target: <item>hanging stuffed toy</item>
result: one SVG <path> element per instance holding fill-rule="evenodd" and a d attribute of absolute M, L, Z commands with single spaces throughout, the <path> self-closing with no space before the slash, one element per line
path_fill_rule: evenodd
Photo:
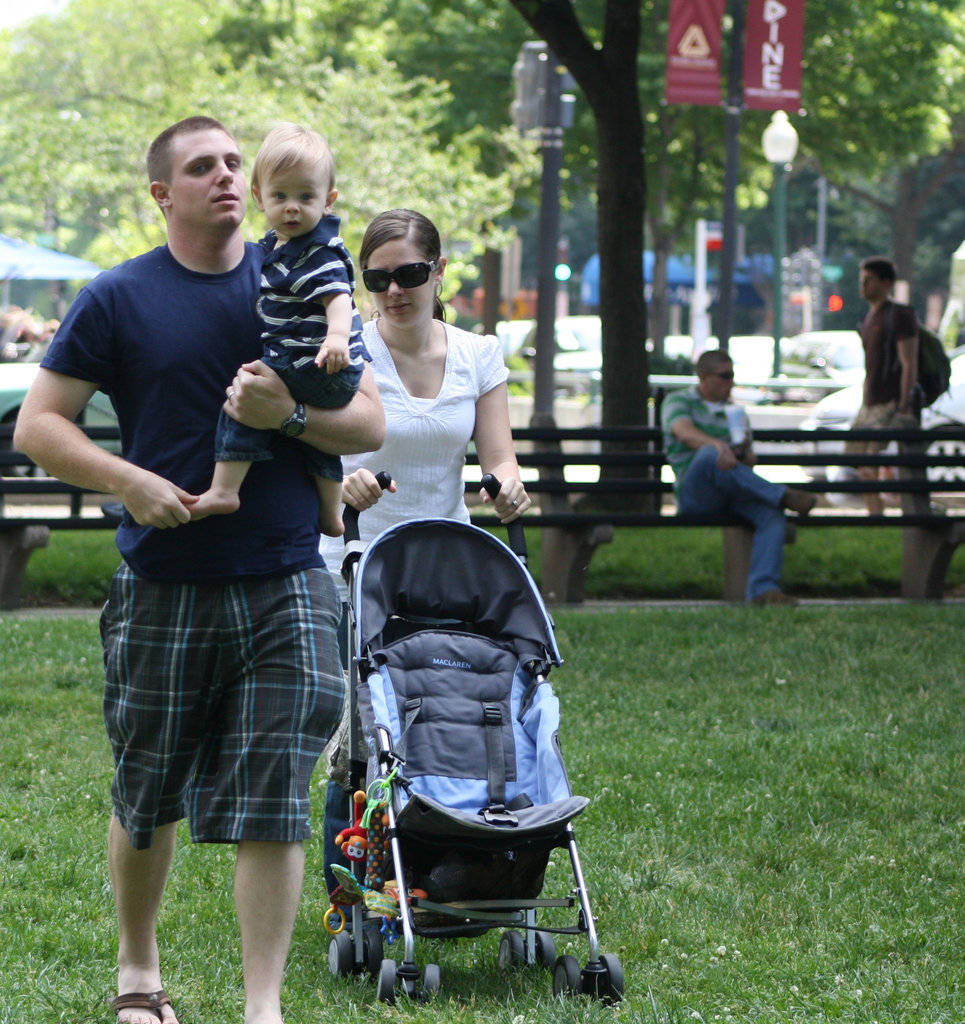
<path fill-rule="evenodd" d="M 385 866 L 388 861 L 388 846 L 387 827 L 388 823 L 387 804 L 387 795 L 391 781 L 391 777 L 385 780 L 376 780 L 370 785 L 365 809 L 360 823 L 366 828 L 366 842 L 367 848 L 365 881 L 368 887 L 377 891 L 382 889 L 385 883 L 384 872 Z"/>
<path fill-rule="evenodd" d="M 367 909 L 388 918 L 398 915 L 397 897 L 392 893 L 384 900 L 379 898 L 385 886 L 385 866 L 388 860 L 387 813 L 387 800 L 395 770 L 385 780 L 376 780 L 370 785 L 368 794 L 358 789 L 353 795 L 353 824 L 338 833 L 334 841 L 347 860 L 358 862 L 366 861 L 365 881 L 361 884 L 345 865 L 329 865 L 339 883 L 330 895 L 331 906 L 325 920 L 326 930 L 335 935 L 347 925 L 344 908 L 364 900 Z"/>
<path fill-rule="evenodd" d="M 366 806 L 366 795 L 364 791 L 358 789 L 353 795 L 353 824 L 337 833 L 334 841 L 343 855 L 350 861 L 361 861 L 366 859 L 368 846 L 367 829 L 363 822 L 363 818 Z"/>

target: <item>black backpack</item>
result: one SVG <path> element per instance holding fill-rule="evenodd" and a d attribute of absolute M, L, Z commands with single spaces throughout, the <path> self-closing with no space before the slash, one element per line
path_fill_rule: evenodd
<path fill-rule="evenodd" d="M 917 404 L 920 409 L 932 405 L 950 386 L 951 366 L 949 358 L 941 339 L 931 330 L 919 323 L 918 334 L 918 380 L 917 384 L 918 396 Z M 894 302 L 889 307 L 886 324 L 886 331 L 894 350 L 893 357 L 897 363 L 896 341 L 893 323 L 894 319 Z"/>
<path fill-rule="evenodd" d="M 919 341 L 918 356 L 918 384 L 921 395 L 921 407 L 928 407 L 949 389 L 951 370 L 950 360 L 941 339 L 933 332 L 920 324 L 918 334 Z"/>

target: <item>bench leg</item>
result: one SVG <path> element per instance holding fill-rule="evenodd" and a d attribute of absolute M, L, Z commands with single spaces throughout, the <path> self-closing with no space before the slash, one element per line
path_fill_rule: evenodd
<path fill-rule="evenodd" d="M 30 556 L 34 550 L 47 546 L 49 539 L 49 527 L 32 525 L 7 529 L 0 535 L 0 610 L 10 610 L 20 607 L 22 600 L 22 588 L 25 569 Z"/>
<path fill-rule="evenodd" d="M 902 569 L 901 596 L 909 600 L 939 600 L 943 598 L 947 569 L 957 547 L 965 535 L 961 523 L 950 523 L 934 527 L 907 526 L 902 529 Z"/>
<path fill-rule="evenodd" d="M 746 599 L 747 580 L 749 572 L 754 532 L 750 525 L 723 526 L 723 600 L 742 604 Z M 785 534 L 785 544 L 793 543 L 796 538 L 796 528 L 795 523 L 788 521 Z"/>
<path fill-rule="evenodd" d="M 586 575 L 590 560 L 597 547 L 602 544 L 612 542 L 614 534 L 613 525 L 601 524 L 590 527 L 569 528 L 547 527 L 542 530 L 541 549 L 541 591 L 545 601 L 552 604 L 578 604 L 584 601 Z"/>
<path fill-rule="evenodd" d="M 754 532 L 752 527 L 741 525 L 723 527 L 723 597 L 724 601 L 742 603 L 746 598 L 746 590 Z"/>

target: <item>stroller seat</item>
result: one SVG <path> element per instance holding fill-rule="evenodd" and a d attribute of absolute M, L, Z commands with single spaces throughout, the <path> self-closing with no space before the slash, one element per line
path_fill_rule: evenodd
<path fill-rule="evenodd" d="M 369 674 L 359 690 L 360 713 L 369 736 L 382 735 L 385 752 L 405 764 L 396 815 L 396 831 L 404 842 L 418 844 L 419 856 L 406 855 L 406 883 L 439 900 L 537 896 L 550 851 L 559 844 L 567 823 L 587 806 L 588 799 L 571 794 L 558 744 L 559 702 L 546 681 L 535 679 L 521 663 L 512 645 L 462 631 L 425 629 L 393 642 L 372 656 L 378 670 Z M 529 865 L 523 876 L 518 869 L 521 858 Z M 507 877 L 503 886 L 496 875 L 505 868 Z M 480 865 L 480 870 L 467 871 L 468 864 Z"/>

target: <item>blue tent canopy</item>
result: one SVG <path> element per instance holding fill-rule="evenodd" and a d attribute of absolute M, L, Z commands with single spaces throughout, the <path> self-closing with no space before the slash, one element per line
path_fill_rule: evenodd
<path fill-rule="evenodd" d="M 671 304 L 689 305 L 695 283 L 694 267 L 691 257 L 670 256 L 667 265 L 667 299 Z M 599 306 L 600 256 L 594 253 L 587 261 L 581 273 L 581 302 L 587 306 Z M 737 305 L 750 308 L 763 306 L 764 302 L 753 285 L 752 276 L 747 272 L 748 268 L 741 266 L 735 269 L 734 279 Z M 649 300 L 655 259 L 653 251 L 646 250 L 643 257 L 643 277 Z M 714 287 L 717 279 L 716 270 L 708 269 L 708 285 L 715 301 Z"/>
<path fill-rule="evenodd" d="M 90 262 L 70 255 L 41 247 L 0 233 L 0 281 L 21 280 L 46 280 L 61 281 L 84 280 L 92 278 L 101 272 L 101 268 Z"/>

